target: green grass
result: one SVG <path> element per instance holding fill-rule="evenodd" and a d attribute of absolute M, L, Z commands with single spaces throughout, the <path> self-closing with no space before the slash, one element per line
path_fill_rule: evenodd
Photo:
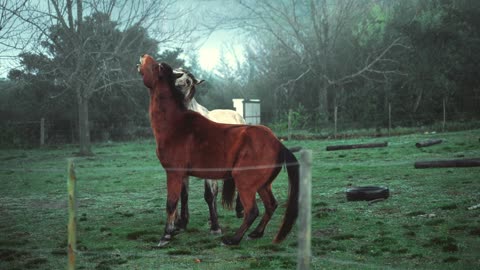
<path fill-rule="evenodd" d="M 413 168 L 414 161 L 423 160 L 480 157 L 480 130 L 425 135 L 419 134 L 386 138 L 360 138 L 345 140 L 301 141 L 287 141 L 288 146 L 301 146 L 313 150 L 314 165 L 312 171 L 312 249 L 314 269 L 473 269 L 480 266 L 480 209 L 467 210 L 468 206 L 480 204 L 480 168 L 450 168 L 417 170 Z M 271 242 L 278 229 L 284 213 L 287 187 L 286 173 L 282 172 L 272 186 L 280 204 L 262 239 L 254 240 L 244 239 L 238 247 L 221 246 L 220 236 L 209 234 L 208 210 L 203 198 L 203 181 L 190 180 L 190 223 L 187 230 L 177 235 L 167 248 L 159 249 L 155 247 L 162 234 L 165 220 L 166 183 L 164 173 L 156 158 L 153 140 L 126 143 L 94 144 L 95 157 L 75 158 L 78 196 L 78 269 L 295 269 L 297 252 L 296 245 L 296 228 L 283 243 L 276 245 Z M 77 147 L 68 145 L 57 148 L 0 151 L 0 269 L 62 269 L 66 268 L 67 202 L 67 158 L 74 157 Z M 391 198 L 371 205 L 365 202 L 347 202 L 344 193 L 347 187 L 360 185 L 379 185 L 390 187 Z M 375 142 L 389 140 L 388 148 L 359 149 L 346 151 L 324 151 L 327 145 Z M 232 234 L 240 224 L 234 212 L 219 208 L 219 220 L 225 234 Z M 420 149 L 414 146 L 416 142 L 430 138 L 445 139 L 442 144 Z"/>

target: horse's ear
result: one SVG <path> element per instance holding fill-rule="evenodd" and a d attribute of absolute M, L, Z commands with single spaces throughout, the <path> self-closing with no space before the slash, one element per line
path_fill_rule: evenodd
<path fill-rule="evenodd" d="M 181 77 L 182 77 L 183 73 L 181 73 L 173 71 L 173 77 L 174 75 L 176 80 L 177 79 Z"/>
<path fill-rule="evenodd" d="M 184 73 L 180 71 L 176 70 L 173 70 L 173 74 L 175 78 L 176 79 L 177 79 L 183 76 Z"/>

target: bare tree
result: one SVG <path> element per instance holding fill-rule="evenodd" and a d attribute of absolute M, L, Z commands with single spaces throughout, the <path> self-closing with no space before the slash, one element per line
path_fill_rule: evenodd
<path fill-rule="evenodd" d="M 369 80 L 374 80 L 380 76 L 385 76 L 389 74 L 401 74 L 393 64 L 395 61 L 387 56 L 394 47 L 404 46 L 399 38 L 394 40 L 384 48 L 375 50 L 363 60 L 361 66 L 350 66 L 346 64 L 347 68 L 338 69 L 337 48 L 345 33 L 355 27 L 352 23 L 355 19 L 365 15 L 373 2 L 350 0 L 335 1 L 327 0 L 291 0 L 269 1 L 238 0 L 239 4 L 250 13 L 236 19 L 236 24 L 252 31 L 252 32 L 266 34 L 271 37 L 296 59 L 297 63 L 301 70 L 308 71 L 315 75 L 318 80 L 318 109 L 321 116 L 325 119 L 329 116 L 328 110 L 330 106 L 327 96 L 329 89 L 340 86 L 360 77 Z M 287 83 L 292 81 L 286 78 Z M 283 83 L 278 89 L 283 88 Z"/>
<path fill-rule="evenodd" d="M 2 72 L 6 70 L 5 63 L 7 63 L 15 56 L 13 52 L 17 52 L 24 49 L 29 40 L 28 36 L 23 35 L 23 34 L 28 26 L 15 15 L 25 9 L 28 0 L 16 1 L 4 0 L 0 0 L 0 62 L 1 60 L 0 68 Z"/>
<path fill-rule="evenodd" d="M 138 44 L 148 35 L 154 38 L 164 49 L 170 46 L 179 45 L 192 37 L 191 33 L 192 29 L 187 29 L 187 23 L 181 24 L 181 17 L 186 14 L 174 9 L 176 0 L 144 0 L 140 1 L 118 0 L 48 0 L 50 1 L 28 2 L 23 10 L 19 11 L 14 9 L 9 10 L 15 17 L 33 27 L 35 31 L 31 33 L 37 40 L 42 42 L 43 46 L 33 45 L 30 50 L 38 49 L 38 53 L 55 54 L 56 60 L 51 70 L 62 84 L 66 86 L 65 91 L 72 91 L 77 99 L 80 149 L 80 154 L 85 155 L 91 154 L 89 123 L 89 101 L 93 94 L 99 91 L 107 91 L 120 85 L 134 84 L 139 81 L 134 65 L 126 67 L 121 65 L 121 59 L 130 53 L 137 52 L 139 48 L 145 48 L 146 44 Z M 113 27 L 98 28 L 106 31 L 88 29 L 103 24 L 114 24 L 113 31 L 107 31 Z M 156 45 L 150 47 L 144 53 L 156 54 L 159 49 Z M 88 20 L 95 22 L 88 25 Z"/>

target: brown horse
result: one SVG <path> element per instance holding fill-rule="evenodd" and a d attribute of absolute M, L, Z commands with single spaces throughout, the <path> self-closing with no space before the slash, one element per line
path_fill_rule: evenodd
<path fill-rule="evenodd" d="M 228 124 L 247 124 L 242 116 L 237 112 L 233 110 L 223 109 L 217 109 L 210 111 L 196 101 L 195 95 L 197 85 L 203 84 L 204 80 L 199 80 L 190 72 L 181 68 L 172 70 L 176 78 L 175 85 L 183 94 L 185 106 L 190 110 L 197 112 L 214 122 Z M 217 182 L 209 179 L 205 179 L 205 187 L 204 198 L 209 208 L 210 216 L 210 229 L 211 233 L 216 234 L 221 233 L 221 229 L 218 222 L 216 199 L 218 192 L 218 187 Z M 188 223 L 188 179 L 184 184 L 181 195 L 181 212 L 180 217 L 176 224 L 180 228 L 185 228 Z M 235 191 L 233 179 L 225 179 L 222 191 L 222 203 L 224 207 L 232 208 L 233 198 Z M 240 200 L 238 195 L 235 208 L 237 217 L 243 218 L 243 209 Z"/>
<path fill-rule="evenodd" d="M 242 224 L 232 237 L 223 237 L 223 243 L 229 245 L 238 244 L 254 221 L 259 213 L 255 198 L 257 191 L 264 204 L 265 212 L 258 226 L 249 234 L 249 238 L 257 238 L 263 236 L 264 230 L 276 208 L 277 203 L 272 193 L 271 184 L 280 171 L 282 166 L 286 165 L 289 182 L 287 208 L 279 231 L 275 237 L 274 242 L 279 243 L 285 238 L 292 228 L 298 213 L 299 169 L 298 163 L 295 157 L 274 135 L 271 130 L 263 126 L 234 125 L 215 123 L 195 112 L 187 110 L 183 101 L 183 95 L 175 86 L 175 77 L 170 66 L 164 63 L 157 63 L 150 55 L 145 55 L 140 58 L 139 71 L 143 78 L 143 82 L 150 92 L 150 101 L 149 112 L 151 123 L 157 146 L 156 152 L 159 160 L 167 173 L 167 201 L 166 205 L 167 219 L 164 234 L 158 246 L 166 245 L 172 238 L 175 228 L 175 220 L 176 210 L 182 187 L 183 179 L 189 176 L 213 179 L 233 179 L 244 208 L 244 216 Z"/>

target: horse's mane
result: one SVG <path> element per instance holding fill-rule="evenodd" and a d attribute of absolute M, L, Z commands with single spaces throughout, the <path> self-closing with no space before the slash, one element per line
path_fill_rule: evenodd
<path fill-rule="evenodd" d="M 168 72 L 165 77 L 173 97 L 175 101 L 182 110 L 187 110 L 187 107 L 186 107 L 184 102 L 185 96 L 183 92 L 178 88 L 177 88 L 175 84 L 176 78 L 170 65 L 166 64 L 167 63 L 162 63 L 162 66 L 168 68 Z"/>

